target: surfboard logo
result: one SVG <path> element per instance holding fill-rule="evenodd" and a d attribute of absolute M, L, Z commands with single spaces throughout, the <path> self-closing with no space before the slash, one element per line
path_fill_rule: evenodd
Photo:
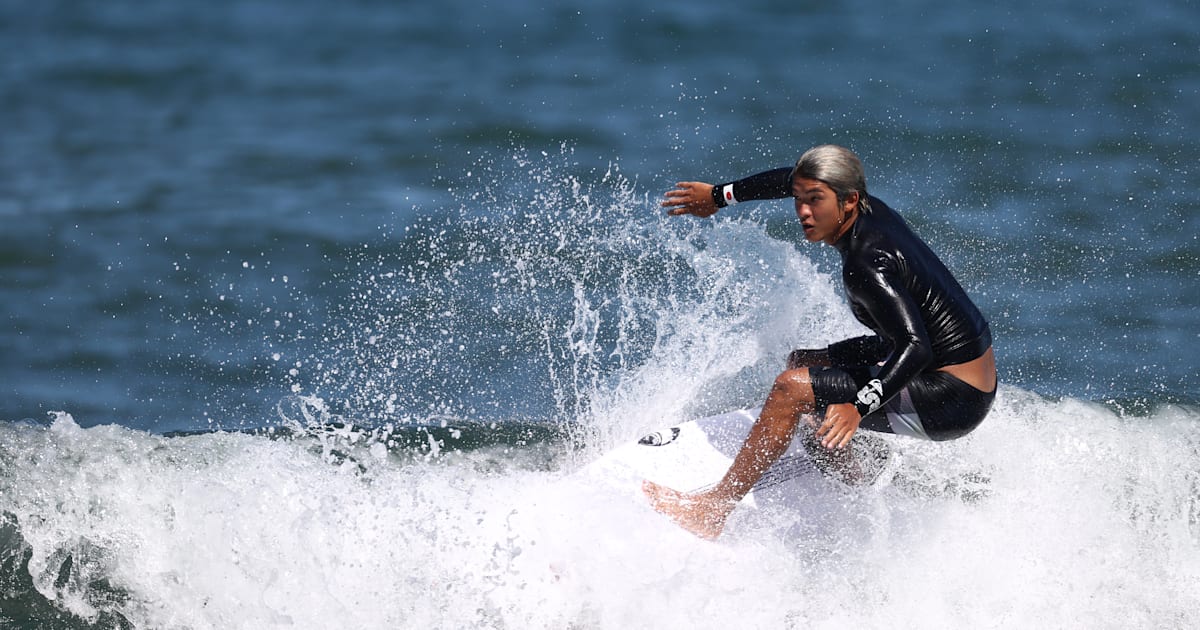
<path fill-rule="evenodd" d="M 671 427 L 671 428 L 655 432 L 647 435 L 641 438 L 638 443 L 642 445 L 653 446 L 662 446 L 671 443 L 678 437 L 680 430 L 678 427 Z"/>

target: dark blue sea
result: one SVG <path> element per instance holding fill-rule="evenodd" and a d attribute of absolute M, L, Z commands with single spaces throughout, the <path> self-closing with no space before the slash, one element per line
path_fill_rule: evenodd
<path fill-rule="evenodd" d="M 1026 628 L 1174 628 L 1200 626 L 1200 17 L 1192 1 L 947 3 L 900 2 L 439 2 L 232 0 L 145 3 L 0 0 L 0 456 L 0 628 Z M 1002 384 L 992 416 L 968 438 L 943 445 L 895 439 L 892 447 L 934 487 L 964 470 L 986 472 L 987 500 L 894 499 L 887 488 L 867 490 L 860 519 L 788 537 L 749 527 L 715 545 L 684 537 L 656 545 L 656 518 L 635 497 L 593 493 L 575 473 L 613 447 L 673 423 L 760 404 L 788 352 L 863 333 L 843 301 L 836 251 L 804 241 L 789 201 L 738 204 L 710 219 L 665 216 L 658 201 L 679 180 L 725 181 L 791 163 L 809 146 L 847 145 L 865 161 L 870 191 L 896 208 L 945 261 L 991 321 Z"/>

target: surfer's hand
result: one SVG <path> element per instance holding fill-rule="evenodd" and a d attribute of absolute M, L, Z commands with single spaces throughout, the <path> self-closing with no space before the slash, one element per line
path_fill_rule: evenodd
<path fill-rule="evenodd" d="M 691 214 L 700 217 L 709 217 L 718 211 L 712 195 L 713 185 L 702 182 L 678 182 L 675 188 L 665 193 L 662 207 L 669 209 L 668 214 L 675 216 L 687 214 Z"/>
<path fill-rule="evenodd" d="M 850 441 L 857 429 L 862 419 L 856 407 L 852 403 L 831 404 L 826 408 L 825 421 L 816 431 L 816 435 L 822 439 L 822 445 L 827 448 L 844 448 Z"/>

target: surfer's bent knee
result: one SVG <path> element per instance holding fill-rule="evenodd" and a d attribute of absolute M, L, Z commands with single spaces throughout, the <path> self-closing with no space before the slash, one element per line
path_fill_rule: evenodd
<path fill-rule="evenodd" d="M 808 368 L 796 368 L 783 371 L 776 378 L 773 387 L 774 392 L 790 400 L 811 404 L 813 400 L 813 390 Z"/>

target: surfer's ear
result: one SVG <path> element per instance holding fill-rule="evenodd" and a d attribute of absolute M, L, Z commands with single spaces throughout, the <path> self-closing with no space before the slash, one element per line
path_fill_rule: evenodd
<path fill-rule="evenodd" d="M 859 191 L 853 191 L 846 195 L 843 201 L 843 211 L 848 214 L 858 207 L 861 195 Z"/>

